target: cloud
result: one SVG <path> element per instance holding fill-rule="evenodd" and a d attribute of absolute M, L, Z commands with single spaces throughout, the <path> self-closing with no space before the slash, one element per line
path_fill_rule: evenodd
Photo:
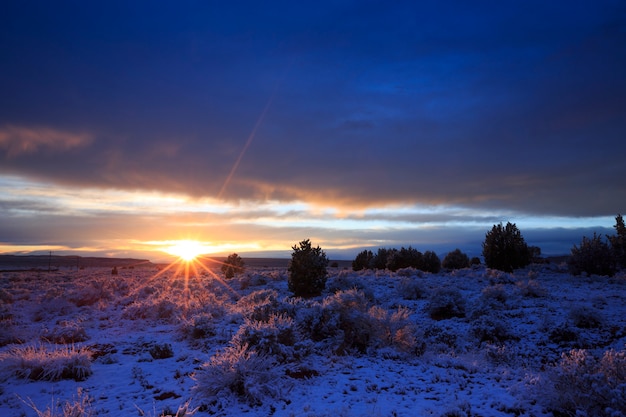
<path fill-rule="evenodd" d="M 0 128 L 0 149 L 4 149 L 6 157 L 11 158 L 22 155 L 35 153 L 45 150 L 55 152 L 62 152 L 77 148 L 85 147 L 91 143 L 93 138 L 90 134 L 84 133 L 77 133 L 59 130 L 52 128 L 39 128 L 9 125 Z"/>

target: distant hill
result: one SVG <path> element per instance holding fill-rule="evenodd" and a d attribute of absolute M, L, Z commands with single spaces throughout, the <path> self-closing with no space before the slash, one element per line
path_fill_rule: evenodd
<path fill-rule="evenodd" d="M 0 255 L 0 271 L 27 270 L 50 270 L 62 268 L 106 267 L 136 267 L 151 266 L 155 265 L 148 260 L 143 259 L 125 258 L 92 257 L 72 256 L 47 255 Z"/>

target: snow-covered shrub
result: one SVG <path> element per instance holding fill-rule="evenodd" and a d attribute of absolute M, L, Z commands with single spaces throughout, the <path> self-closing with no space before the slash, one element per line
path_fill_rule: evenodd
<path fill-rule="evenodd" d="M 201 313 L 194 316 L 183 323 L 181 330 L 184 335 L 192 339 L 201 339 L 216 335 L 216 326 L 214 318 L 210 315 L 205 313 Z"/>
<path fill-rule="evenodd" d="M 62 344 L 69 344 L 86 341 L 88 338 L 86 331 L 82 325 L 78 322 L 73 320 L 62 320 L 52 330 L 44 329 L 41 335 L 42 339 L 53 343 Z"/>
<path fill-rule="evenodd" d="M 583 237 L 579 248 L 575 244 L 571 250 L 571 254 L 568 263 L 570 273 L 574 275 L 580 275 L 585 272 L 588 275 L 594 274 L 599 275 L 613 276 L 616 271 L 615 260 L 611 249 L 607 243 L 601 237 L 595 233 L 592 238 Z"/>
<path fill-rule="evenodd" d="M 161 298 L 157 297 L 151 297 L 146 300 L 138 300 L 125 307 L 122 314 L 122 317 L 127 319 L 136 320 L 145 319 L 157 321 L 170 322 L 176 321 L 182 311 L 178 304 L 165 298 Z"/>
<path fill-rule="evenodd" d="M 540 283 L 533 279 L 525 281 L 518 281 L 516 284 L 520 294 L 524 297 L 533 298 L 538 298 L 543 297 L 547 295 L 547 291 L 540 284 Z"/>
<path fill-rule="evenodd" d="M 267 398 L 282 398 L 284 391 L 289 389 L 289 384 L 285 377 L 285 367 L 279 364 L 274 356 L 267 354 L 260 354 L 246 345 L 233 345 L 216 354 L 209 359 L 195 375 L 196 384 L 193 389 L 195 399 L 201 401 L 210 408 L 227 409 L 234 399 L 241 399 L 253 406 L 260 406 Z"/>
<path fill-rule="evenodd" d="M 113 297 L 112 291 L 109 285 L 109 278 L 98 278 L 86 283 L 80 283 L 68 294 L 67 298 L 78 307 L 86 306 L 90 306 L 100 301 L 110 301 Z"/>
<path fill-rule="evenodd" d="M 550 331 L 548 336 L 550 341 L 562 347 L 567 346 L 571 347 L 577 345 L 579 338 L 579 334 L 576 330 L 572 329 L 566 325 L 562 325 L 557 327 Z"/>
<path fill-rule="evenodd" d="M 250 320 L 261 321 L 267 322 L 278 309 L 279 305 L 279 300 L 277 291 L 272 289 L 264 289 L 262 290 L 258 290 L 240 298 L 236 303 L 235 310 Z"/>
<path fill-rule="evenodd" d="M 508 298 L 506 290 L 504 284 L 496 284 L 484 288 L 481 292 L 481 300 L 491 305 L 495 303 L 500 304 L 505 304 Z"/>
<path fill-rule="evenodd" d="M 229 255 L 222 265 L 221 270 L 224 275 L 227 279 L 233 278 L 236 274 L 244 272 L 244 262 L 240 256 L 236 253 L 232 253 L 234 254 Z"/>
<path fill-rule="evenodd" d="M 301 338 L 292 318 L 281 315 L 272 314 L 267 321 L 263 322 L 246 319 L 233 338 L 232 343 L 235 346 L 247 346 L 262 355 L 266 354 L 273 355 L 282 363 L 292 361 L 298 354 L 302 354 L 302 349 L 296 349 L 303 346 L 299 342 Z"/>
<path fill-rule="evenodd" d="M 407 300 L 416 300 L 420 299 L 424 297 L 426 292 L 425 288 L 421 281 L 413 277 L 403 277 L 400 281 L 397 286 L 397 293 L 403 298 Z"/>
<path fill-rule="evenodd" d="M 450 319 L 456 317 L 461 318 L 465 317 L 466 311 L 466 305 L 465 300 L 459 290 L 448 288 L 439 288 L 432 293 L 427 307 L 430 317 L 435 320 Z"/>
<path fill-rule="evenodd" d="M 441 352 L 455 350 L 457 347 L 459 336 L 454 330 L 454 328 L 447 328 L 437 323 L 425 328 L 424 333 L 424 340 L 428 347 L 430 349 L 436 352 Z"/>
<path fill-rule="evenodd" d="M 391 347 L 403 353 L 418 354 L 423 353 L 423 342 L 419 336 L 416 325 L 410 318 L 411 311 L 405 307 L 400 307 L 395 311 L 390 314 L 389 311 L 378 306 L 373 306 L 368 311 L 368 315 L 373 323 L 372 329 L 373 333 L 370 343 L 372 348 L 377 349 Z"/>
<path fill-rule="evenodd" d="M 33 316 L 33 321 L 36 322 L 45 321 L 62 316 L 69 315 L 76 312 L 77 310 L 76 306 L 67 301 L 65 298 L 59 296 L 58 298 L 45 298 L 34 311 Z"/>
<path fill-rule="evenodd" d="M 606 350 L 600 360 L 584 349 L 574 349 L 563 354 L 559 363 L 547 372 L 547 378 L 539 388 L 545 394 L 540 397 L 555 414 L 564 415 L 607 416 L 624 416 L 626 411 L 626 355 L 625 351 Z"/>
<path fill-rule="evenodd" d="M 523 267 L 529 264 L 531 260 L 529 249 L 516 225 L 509 222 L 504 227 L 502 223 L 493 226 L 492 230 L 487 233 L 483 245 L 483 255 L 486 264 L 489 268 L 493 268 L 508 272 L 512 272 L 515 269 Z"/>
<path fill-rule="evenodd" d="M 354 349 L 362 353 L 366 351 L 372 336 L 374 323 L 367 314 L 369 307 L 369 301 L 362 291 L 352 289 L 352 290 L 341 291 L 324 299 L 322 305 L 321 333 L 334 338 L 337 343 L 336 348 L 336 352 L 342 354 Z"/>
<path fill-rule="evenodd" d="M 578 306 L 570 311 L 569 317 L 572 322 L 576 327 L 585 329 L 589 329 L 600 328 L 604 321 L 600 312 L 596 309 L 586 306 Z"/>
<path fill-rule="evenodd" d="M 307 239 L 292 247 L 293 251 L 288 269 L 289 274 L 288 281 L 289 290 L 293 292 L 296 297 L 306 297 L 319 296 L 324 289 L 326 282 L 328 260 L 324 251 L 318 246 L 313 248 L 309 239 Z"/>
<path fill-rule="evenodd" d="M 453 251 L 449 252 L 444 258 L 442 262 L 442 267 L 449 270 L 460 269 L 466 268 L 470 266 L 470 261 L 468 256 L 459 249 L 458 248 Z"/>
<path fill-rule="evenodd" d="M 513 335 L 505 323 L 500 319 L 492 315 L 484 315 L 473 321 L 471 327 L 471 333 L 478 341 L 480 345 L 485 342 L 493 344 L 501 344 L 512 339 L 517 339 L 515 335 Z"/>
<path fill-rule="evenodd" d="M 30 347 L 17 348 L 0 354 L 0 363 L 2 367 L 12 372 L 19 377 L 35 380 L 40 380 L 55 381 L 63 379 L 72 379 L 80 381 L 85 379 L 92 374 L 91 367 L 91 352 L 87 349 L 78 349 L 71 347 L 49 350 L 42 346 L 38 347 L 28 346 Z"/>
<path fill-rule="evenodd" d="M 167 343 L 154 343 L 149 349 L 150 356 L 154 359 L 164 359 L 169 358 L 174 356 L 174 353 L 171 344 Z"/>

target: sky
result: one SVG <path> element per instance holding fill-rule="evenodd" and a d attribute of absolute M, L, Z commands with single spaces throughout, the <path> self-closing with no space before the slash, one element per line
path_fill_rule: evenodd
<path fill-rule="evenodd" d="M 334 257 L 350 259 L 363 248 L 411 246 L 444 253 L 457 247 L 478 257 L 485 234 L 497 222 L 515 222 L 528 244 L 539 246 L 545 254 L 562 254 L 594 232 L 609 233 L 626 206 L 626 9 L 624 1 L 315 1 L 253 1 L 108 2 L 8 0 L 0 5 L 0 253 L 43 253 L 157 257 L 177 240 L 198 240 L 210 253 L 247 253 L 288 256 L 294 244 L 307 238 Z"/>

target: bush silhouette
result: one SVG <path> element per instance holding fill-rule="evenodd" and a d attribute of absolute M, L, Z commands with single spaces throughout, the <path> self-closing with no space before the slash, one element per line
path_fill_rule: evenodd
<path fill-rule="evenodd" d="M 422 264 L 421 269 L 426 272 L 437 273 L 441 270 L 441 262 L 438 256 L 435 252 L 431 251 L 426 251 L 423 256 Z"/>
<path fill-rule="evenodd" d="M 569 272 L 575 275 L 581 275 L 583 272 L 589 275 L 593 274 L 613 276 L 615 272 L 615 264 L 613 254 L 608 244 L 601 239 L 603 238 L 595 233 L 592 238 L 583 237 L 582 242 L 578 248 L 575 244 L 571 251 L 571 255 L 568 261 Z"/>
<path fill-rule="evenodd" d="M 626 227 L 622 215 L 618 214 L 615 219 L 616 219 L 616 223 L 614 227 L 616 230 L 616 235 L 607 237 L 611 245 L 611 248 L 613 255 L 615 261 L 620 268 L 626 268 Z"/>
<path fill-rule="evenodd" d="M 515 224 L 508 222 L 504 227 L 502 223 L 493 226 L 492 230 L 487 233 L 483 245 L 483 256 L 487 267 L 496 269 L 507 272 L 511 272 L 515 269 L 527 266 L 530 262 L 530 252 L 519 230 Z"/>
<path fill-rule="evenodd" d="M 226 278 L 233 278 L 235 274 L 243 272 L 244 268 L 244 263 L 241 257 L 236 253 L 232 253 L 234 254 L 229 255 L 222 265 L 221 270 L 224 274 Z"/>
<path fill-rule="evenodd" d="M 470 261 L 467 255 L 457 248 L 453 251 L 449 252 L 444 258 L 442 264 L 443 268 L 451 270 L 456 269 L 461 269 L 469 267 Z"/>
<path fill-rule="evenodd" d="M 352 269 L 355 271 L 366 269 L 371 269 L 374 257 L 373 253 L 369 250 L 364 250 L 358 254 L 352 263 Z"/>
<path fill-rule="evenodd" d="M 293 292 L 295 296 L 302 297 L 313 297 L 321 294 L 325 287 L 326 281 L 328 260 L 324 251 L 318 246 L 313 248 L 309 239 L 306 239 L 293 246 L 292 258 L 288 270 L 289 274 L 288 281 L 289 290 Z"/>

